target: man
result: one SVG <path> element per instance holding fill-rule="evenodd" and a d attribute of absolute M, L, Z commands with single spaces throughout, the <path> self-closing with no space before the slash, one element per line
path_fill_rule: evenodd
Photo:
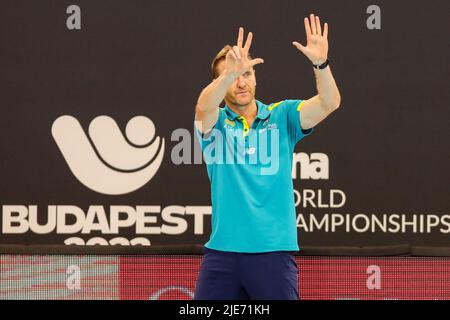
<path fill-rule="evenodd" d="M 244 45 L 244 30 L 240 27 L 236 46 L 227 46 L 217 55 L 212 64 L 214 80 L 201 92 L 196 106 L 195 127 L 204 155 L 211 184 L 212 212 L 212 231 L 210 239 L 205 245 L 205 251 L 193 299 L 298 299 L 298 270 L 293 253 L 298 251 L 296 219 L 292 178 L 292 158 L 295 144 L 304 137 L 312 133 L 314 127 L 340 106 L 340 94 L 331 72 L 328 59 L 328 23 L 324 24 L 323 33 L 319 17 L 312 15 L 304 20 L 307 39 L 306 47 L 295 41 L 294 46 L 310 60 L 314 67 L 318 94 L 307 100 L 285 100 L 267 105 L 255 99 L 256 76 L 254 66 L 265 62 L 260 58 L 252 59 L 249 53 L 253 35 L 250 31 Z M 271 150 L 271 164 L 276 163 L 272 170 L 262 171 L 268 168 L 267 163 L 260 159 L 252 162 L 229 163 L 230 159 L 251 157 L 263 147 Z M 224 99 L 226 103 L 225 108 L 218 108 Z M 228 156 L 225 164 L 222 147 Z M 270 130 L 271 138 L 267 138 Z"/>

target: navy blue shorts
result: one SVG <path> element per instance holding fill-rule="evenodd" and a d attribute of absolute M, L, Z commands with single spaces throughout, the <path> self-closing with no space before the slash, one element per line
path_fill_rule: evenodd
<path fill-rule="evenodd" d="M 292 251 L 281 251 L 262 253 L 238 253 L 213 250 L 205 247 L 205 253 L 201 265 L 193 300 L 299 300 L 298 287 L 298 268 Z"/>

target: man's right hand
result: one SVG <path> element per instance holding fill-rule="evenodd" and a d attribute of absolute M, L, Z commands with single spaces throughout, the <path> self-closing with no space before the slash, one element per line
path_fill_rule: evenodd
<path fill-rule="evenodd" d="M 196 123 L 196 127 L 203 133 L 207 132 L 215 126 L 219 116 L 219 108 L 220 104 L 223 100 L 230 85 L 243 74 L 256 65 L 265 62 L 260 58 L 249 60 L 248 53 L 251 45 L 252 37 L 252 33 L 249 33 L 245 46 L 242 47 L 244 31 L 242 27 L 240 27 L 237 43 L 227 54 L 225 60 L 225 66 L 223 72 L 211 83 L 205 88 L 203 90 L 199 97 L 196 107 L 196 112 L 195 117 Z"/>
<path fill-rule="evenodd" d="M 240 26 L 238 36 L 237 43 L 232 49 L 227 52 L 225 63 L 225 68 L 226 72 L 236 78 L 243 74 L 254 66 L 258 64 L 264 63 L 264 60 L 260 58 L 257 58 L 250 60 L 248 56 L 253 36 L 252 32 L 249 32 L 245 45 L 243 47 L 244 29 Z"/>

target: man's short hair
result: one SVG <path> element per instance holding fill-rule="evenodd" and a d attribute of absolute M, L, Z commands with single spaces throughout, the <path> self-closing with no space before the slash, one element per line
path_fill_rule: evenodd
<path fill-rule="evenodd" d="M 211 64 L 212 72 L 213 79 L 216 79 L 219 75 L 218 71 L 217 70 L 217 66 L 221 60 L 222 61 L 226 59 L 227 52 L 228 53 L 232 48 L 232 46 L 227 44 L 222 48 L 213 60 Z M 249 52 L 248 54 L 248 58 L 251 59 L 251 56 Z"/>

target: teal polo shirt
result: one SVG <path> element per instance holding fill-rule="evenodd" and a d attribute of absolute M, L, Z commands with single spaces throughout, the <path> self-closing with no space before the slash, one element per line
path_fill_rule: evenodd
<path fill-rule="evenodd" d="M 245 119 L 232 111 L 227 105 L 219 110 L 219 117 L 212 130 L 203 135 L 194 125 L 203 154 L 211 184 L 212 222 L 210 240 L 205 244 L 207 248 L 224 251 L 250 253 L 280 251 L 298 251 L 296 216 L 292 175 L 293 154 L 296 143 L 313 132 L 313 128 L 306 130 L 301 129 L 299 112 L 303 100 L 285 100 L 267 105 L 256 100 L 258 112 L 250 128 Z"/>

